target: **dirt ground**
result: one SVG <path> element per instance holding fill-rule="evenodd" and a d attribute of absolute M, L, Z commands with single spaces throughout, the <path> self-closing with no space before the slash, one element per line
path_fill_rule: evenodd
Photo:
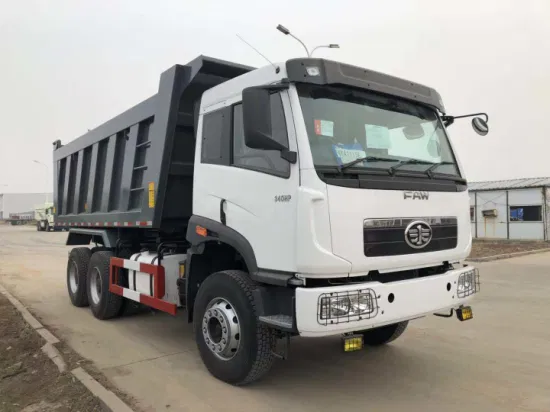
<path fill-rule="evenodd" d="M 543 249 L 550 249 L 550 242 L 534 241 L 519 241 L 497 240 L 473 240 L 472 251 L 469 257 L 472 258 L 480 258 L 498 255 Z"/>
<path fill-rule="evenodd" d="M 93 412 L 102 410 L 98 400 L 69 372 L 61 373 L 50 359 L 42 352 L 41 348 L 45 343 L 42 337 L 24 321 L 19 313 L 4 296 L 0 294 L 0 411 L 5 412 L 15 411 L 28 412 L 57 412 L 70 411 Z"/>
<path fill-rule="evenodd" d="M 94 366 L 104 379 L 134 398 L 142 411 L 229 412 L 318 412 L 341 410 L 354 410 L 429 412 L 473 412 L 498 411 L 550 412 L 550 314 L 548 310 L 550 253 L 539 254 L 479 264 L 482 284 L 480 293 L 472 302 L 474 318 L 466 322 L 432 316 L 412 321 L 402 337 L 383 348 L 366 348 L 362 351 L 343 353 L 339 336 L 315 339 L 296 337 L 292 341 L 288 360 L 277 362 L 268 376 L 250 387 L 236 388 L 214 379 L 201 362 L 191 327 L 187 323 L 185 311 L 175 316 L 154 312 L 102 321 L 95 319 L 89 309 L 73 307 L 67 295 L 66 266 L 69 247 L 65 246 L 66 233 L 38 232 L 30 227 L 0 226 L 0 282 L 32 312 L 66 347 L 57 346 L 68 363 L 66 351 L 70 346 L 79 357 L 82 366 L 93 376 L 90 367 Z M 0 341 L 0 354 L 5 350 Z"/>

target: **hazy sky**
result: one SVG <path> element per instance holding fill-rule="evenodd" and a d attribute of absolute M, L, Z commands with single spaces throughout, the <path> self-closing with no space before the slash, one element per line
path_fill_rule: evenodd
<path fill-rule="evenodd" d="M 21 192 L 51 190 L 52 142 L 58 138 L 66 143 L 157 92 L 160 72 L 176 63 L 184 64 L 201 54 L 255 66 L 263 66 L 265 61 L 236 37 L 237 32 L 273 60 L 280 61 L 304 55 L 301 46 L 292 39 L 276 31 L 275 26 L 281 22 L 309 45 L 340 43 L 340 50 L 319 50 L 318 55 L 388 73 L 435 87 L 443 97 L 448 112 L 455 115 L 480 111 L 489 112 L 491 133 L 483 138 L 475 134 L 467 120 L 451 126 L 450 133 L 470 181 L 523 177 L 550 176 L 550 51 L 550 0 L 495 1 L 440 1 L 302 0 L 269 2 L 248 0 L 218 1 L 71 0 L 61 1 L 0 0 L 0 191 Z M 51 170 L 47 175 L 44 167 L 32 161 L 45 162 Z"/>

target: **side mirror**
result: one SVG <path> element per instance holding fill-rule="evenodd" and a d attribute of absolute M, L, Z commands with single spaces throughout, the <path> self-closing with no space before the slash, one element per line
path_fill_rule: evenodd
<path fill-rule="evenodd" d="M 272 138 L 271 107 L 270 88 L 258 87 L 251 87 L 243 90 L 243 102 L 242 100 L 245 145 L 251 148 L 263 150 L 275 150 L 282 151 L 287 149 Z"/>
<path fill-rule="evenodd" d="M 483 136 L 487 135 L 489 131 L 488 124 L 485 120 L 479 117 L 476 117 L 472 119 L 472 126 L 475 132 L 480 135 Z"/>
<path fill-rule="evenodd" d="M 403 128 L 403 133 L 406 138 L 410 140 L 419 139 L 423 137 L 424 137 L 424 131 L 423 127 L 419 124 L 412 124 Z"/>

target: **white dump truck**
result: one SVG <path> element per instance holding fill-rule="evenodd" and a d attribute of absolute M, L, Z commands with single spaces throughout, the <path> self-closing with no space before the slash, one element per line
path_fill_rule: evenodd
<path fill-rule="evenodd" d="M 470 302 L 480 287 L 477 269 L 463 263 L 471 248 L 468 187 L 461 164 L 445 129 L 459 117 L 473 117 L 472 124 L 478 135 L 488 134 L 487 114 L 452 116 L 447 113 L 440 96 L 433 88 L 363 68 L 317 58 L 299 58 L 257 69 L 202 56 L 185 65 L 175 65 L 160 76 L 159 93 L 65 145 L 54 142 L 56 223 L 69 230 L 67 244 L 74 247 L 68 257 L 67 288 L 72 304 L 89 307 L 96 318 L 104 320 L 119 316 L 125 303 L 131 301 L 172 314 L 186 309 L 204 365 L 215 377 L 238 386 L 260 379 L 285 352 L 292 336 L 319 337 L 342 335 L 344 351 L 360 350 L 364 345 L 385 345 L 402 335 L 411 320 L 434 314 L 466 320 L 473 318 Z"/>
<path fill-rule="evenodd" d="M 43 204 L 35 206 L 34 213 L 34 218 L 36 221 L 37 231 L 47 231 L 56 230 L 57 228 L 55 224 L 54 211 L 54 206 L 53 202 L 46 202 Z"/>

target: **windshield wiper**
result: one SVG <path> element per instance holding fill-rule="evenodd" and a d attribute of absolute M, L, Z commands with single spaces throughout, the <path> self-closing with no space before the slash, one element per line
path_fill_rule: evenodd
<path fill-rule="evenodd" d="M 341 172 L 347 168 L 364 161 L 371 161 L 392 162 L 396 162 L 399 160 L 397 159 L 387 158 L 381 157 L 371 156 L 367 156 L 365 157 L 359 158 L 352 161 L 339 166 L 339 171 Z"/>
<path fill-rule="evenodd" d="M 438 164 L 438 163 L 435 164 L 432 162 L 425 161 L 417 159 L 407 159 L 409 160 L 404 160 L 393 166 L 391 166 L 388 170 L 391 175 L 393 175 L 395 170 L 400 167 L 405 165 L 416 164 L 430 165 L 430 168 Z"/>
<path fill-rule="evenodd" d="M 425 173 L 431 178 L 433 178 L 433 171 L 440 166 L 445 165 L 452 165 L 456 164 L 454 162 L 446 161 L 441 161 L 443 162 L 436 163 L 432 165 L 425 170 Z"/>

